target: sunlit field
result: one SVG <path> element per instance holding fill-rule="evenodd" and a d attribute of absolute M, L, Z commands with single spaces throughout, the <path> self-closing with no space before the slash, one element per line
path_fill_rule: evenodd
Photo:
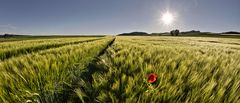
<path fill-rule="evenodd" d="M 206 103 L 219 103 L 223 102 L 230 103 L 240 103 L 240 39 L 211 37 L 193 37 L 153 36 L 107 36 L 105 37 L 86 37 L 56 38 L 46 39 L 46 38 L 11 41 L 6 41 L 0 42 L 0 103 L 7 103 L 37 102 L 48 103 L 68 103 L 82 102 L 89 103 L 98 102 L 102 103 L 111 102 L 117 103 L 121 102 L 132 103 L 140 102 L 147 103 L 151 102 L 156 103 L 160 102 L 167 103 L 189 102 Z"/>

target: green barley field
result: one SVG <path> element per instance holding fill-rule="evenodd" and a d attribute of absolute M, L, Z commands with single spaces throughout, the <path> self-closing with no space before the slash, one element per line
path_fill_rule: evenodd
<path fill-rule="evenodd" d="M 103 37 L 76 37 L 26 38 L 5 40 L 1 38 L 0 47 L 0 103 L 240 103 L 240 38 L 208 37 L 190 37 L 156 36 L 105 36 Z M 149 74 L 155 74 L 155 80 L 153 84 L 149 82 Z"/>

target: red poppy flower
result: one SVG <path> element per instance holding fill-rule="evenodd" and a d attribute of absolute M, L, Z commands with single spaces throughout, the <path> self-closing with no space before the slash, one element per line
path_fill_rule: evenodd
<path fill-rule="evenodd" d="M 150 73 L 148 77 L 148 82 L 151 83 L 155 83 L 157 80 L 157 75 L 154 73 Z"/>

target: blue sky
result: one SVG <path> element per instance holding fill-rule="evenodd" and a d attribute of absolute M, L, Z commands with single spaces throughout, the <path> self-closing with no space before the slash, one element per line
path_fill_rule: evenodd
<path fill-rule="evenodd" d="M 180 31 L 191 30 L 197 30 L 214 32 L 233 31 L 240 31 L 240 0 L 0 0 L 0 33 L 34 34 L 38 35 L 47 34 L 113 34 L 136 31 L 155 32 L 165 32 L 175 28 L 180 29 Z M 164 25 L 160 20 L 162 12 L 163 13 L 167 11 L 171 12 L 175 17 L 173 24 L 168 26 Z"/>

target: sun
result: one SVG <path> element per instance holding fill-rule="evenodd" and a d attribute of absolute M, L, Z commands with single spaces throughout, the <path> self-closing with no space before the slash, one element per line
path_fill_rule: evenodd
<path fill-rule="evenodd" d="M 164 24 L 169 25 L 174 21 L 174 15 L 173 17 L 172 13 L 168 12 L 166 12 L 162 14 L 161 20 L 162 20 Z"/>

